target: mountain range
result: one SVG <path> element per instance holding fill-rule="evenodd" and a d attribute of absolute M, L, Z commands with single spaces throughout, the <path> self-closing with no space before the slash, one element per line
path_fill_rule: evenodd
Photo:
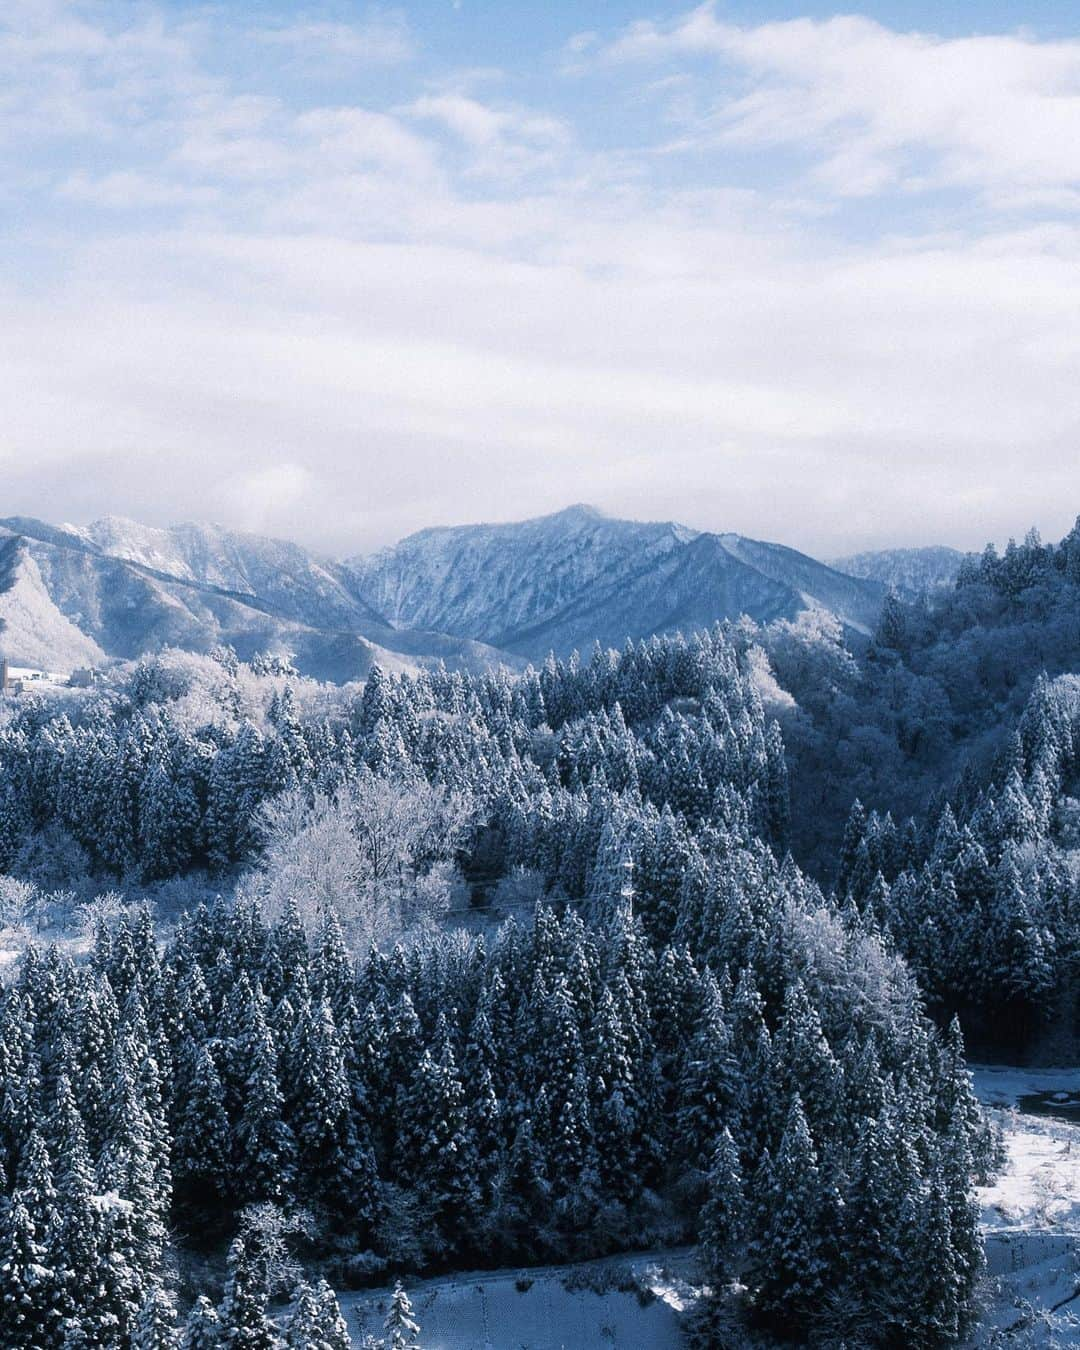
<path fill-rule="evenodd" d="M 451 667 L 477 669 L 503 662 L 513 667 L 601 644 L 619 646 L 629 637 L 692 629 L 745 614 L 760 622 L 793 617 L 806 608 L 829 609 L 853 630 L 870 631 L 891 577 L 853 576 L 778 544 L 664 523 L 615 520 L 588 506 L 574 506 L 556 514 L 516 523 L 427 529 L 366 557 L 338 561 L 320 557 L 296 544 L 210 525 L 186 524 L 161 530 L 113 516 L 83 526 L 56 525 L 20 516 L 0 520 L 0 649 L 13 663 L 57 669 L 134 658 L 169 644 L 198 652 L 228 642 L 246 659 L 259 650 L 290 650 L 304 672 L 336 681 L 363 678 L 373 661 L 394 669 L 444 661 Z"/>
<path fill-rule="evenodd" d="M 13 663 L 61 670 L 137 657 L 169 645 L 200 652 L 227 642 L 246 660 L 259 651 L 289 650 L 305 673 L 340 682 L 364 677 L 374 660 L 390 670 L 442 659 L 452 667 L 483 670 L 505 657 L 468 639 L 393 629 L 350 590 L 347 575 L 336 563 L 320 561 L 294 544 L 208 526 L 186 525 L 160 531 L 112 517 L 85 527 L 55 527 L 33 519 L 0 519 L 0 651 Z"/>
<path fill-rule="evenodd" d="M 941 546 L 918 548 L 903 548 L 859 553 L 831 561 L 833 567 L 852 576 L 875 581 L 895 590 L 902 598 L 912 600 L 919 594 L 952 585 L 966 554 L 953 548 Z"/>
<path fill-rule="evenodd" d="M 879 583 L 848 577 L 794 550 L 729 534 L 702 533 L 674 523 L 633 522 L 609 518 L 592 507 L 578 505 L 549 516 L 517 523 L 426 529 L 377 554 L 348 563 L 355 591 L 396 626 L 428 628 L 473 638 L 536 662 L 550 650 L 563 654 L 600 644 L 621 646 L 627 637 L 697 628 L 744 613 L 761 622 L 792 617 L 809 606 L 830 609 L 849 625 L 865 631 L 874 624 L 885 590 Z"/>

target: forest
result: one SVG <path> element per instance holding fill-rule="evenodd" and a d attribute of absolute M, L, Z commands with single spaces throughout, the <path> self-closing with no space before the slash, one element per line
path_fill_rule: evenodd
<path fill-rule="evenodd" d="M 952 1344 L 972 1327 L 982 1256 L 972 1187 L 1001 1165 L 1000 1144 L 972 1096 L 964 1043 L 1021 1057 L 1076 1043 L 1080 909 L 1080 524 L 1057 546 L 1029 538 L 964 565 L 954 587 L 907 604 L 891 596 L 869 639 L 816 612 L 792 621 L 656 637 L 515 673 L 373 672 L 361 687 L 304 680 L 284 657 L 162 651 L 100 690 L 6 703 L 0 721 L 0 923 L 22 939 L 0 996 L 0 1343 L 14 1347 L 343 1347 L 349 1345 L 333 1291 L 485 1265 L 575 1260 L 652 1245 L 696 1243 L 709 1285 L 689 1335 L 718 1346 L 736 1329 L 800 1344 L 927 1347 Z M 405 1301 L 395 1300 L 385 1345 L 418 1345 Z M 62 920 L 83 942 L 42 944 Z"/>

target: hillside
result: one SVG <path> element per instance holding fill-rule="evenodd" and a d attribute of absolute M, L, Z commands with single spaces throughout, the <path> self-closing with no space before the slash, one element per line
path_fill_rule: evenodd
<path fill-rule="evenodd" d="M 0 537 L 20 560 L 20 569 L 7 569 L 18 590 L 0 597 L 0 610 L 12 611 L 0 641 L 9 660 L 62 667 L 133 658 L 171 646 L 202 653 L 220 644 L 232 645 L 243 659 L 266 650 L 293 652 L 298 667 L 309 675 L 338 682 L 364 678 L 374 660 L 391 669 L 413 668 L 440 660 L 457 669 L 487 668 L 506 658 L 477 644 L 436 633 L 398 633 L 348 590 L 331 563 L 325 566 L 296 545 L 195 525 L 160 532 L 113 519 L 81 529 L 14 517 L 0 523 Z"/>
<path fill-rule="evenodd" d="M 945 545 L 864 552 L 834 560 L 831 566 L 853 577 L 877 582 L 906 599 L 915 599 L 918 595 L 953 585 L 966 554 Z"/>
<path fill-rule="evenodd" d="M 884 590 L 875 582 L 853 579 L 791 549 L 730 534 L 701 533 L 673 523 L 644 523 L 609 518 L 589 506 L 575 506 L 553 515 L 517 523 L 429 529 L 351 565 L 356 591 L 400 627 L 422 626 L 480 640 L 536 661 L 552 650 L 561 655 L 590 648 L 595 641 L 620 647 L 626 638 L 698 628 L 746 614 L 761 622 L 791 617 L 808 608 L 831 609 L 846 625 L 865 630 L 875 623 Z"/>
<path fill-rule="evenodd" d="M 106 655 L 93 639 L 55 606 L 37 563 L 26 544 L 16 538 L 0 539 L 0 649 L 11 664 L 69 670 L 82 665 L 100 665 Z"/>
<path fill-rule="evenodd" d="M 366 626 L 385 627 L 385 619 L 349 589 L 343 570 L 330 560 L 319 559 L 294 543 L 206 524 L 188 523 L 166 529 L 156 529 L 112 515 L 84 527 L 63 527 L 104 555 L 128 561 L 177 579 L 255 599 L 272 607 L 277 614 L 316 628 L 362 629 Z"/>
<path fill-rule="evenodd" d="M 0 520 L 0 538 L 19 541 L 20 557 L 34 564 L 26 584 L 35 599 L 9 597 L 10 658 L 59 666 L 138 657 L 170 645 L 202 653 L 221 643 L 233 646 L 244 660 L 264 650 L 290 650 L 304 673 L 338 682 L 363 678 L 374 660 L 392 669 L 442 662 L 455 669 L 479 669 L 589 650 L 595 642 L 619 648 L 630 638 L 701 629 L 745 614 L 762 624 L 811 610 L 829 610 L 847 627 L 866 633 L 875 625 L 884 591 L 878 581 L 852 578 L 792 549 L 731 534 L 699 532 L 677 524 L 617 520 L 582 505 L 549 516 L 517 523 L 428 529 L 368 558 L 341 563 L 315 555 L 294 543 L 199 523 L 159 529 L 111 515 L 84 525 L 55 525 L 22 516 Z"/>

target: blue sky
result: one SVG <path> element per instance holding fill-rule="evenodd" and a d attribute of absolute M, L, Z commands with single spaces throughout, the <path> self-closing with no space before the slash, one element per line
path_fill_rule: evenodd
<path fill-rule="evenodd" d="M 446 3 L 182 3 L 176 0 L 9 0 L 0 13 L 0 472 L 5 509 L 63 519 L 125 513 L 155 524 L 200 517 L 292 536 L 335 553 L 362 551 L 429 523 L 526 516 L 587 499 L 610 511 L 780 539 L 823 555 L 871 546 L 943 541 L 974 547 L 1038 523 L 1048 537 L 1064 532 L 1079 509 L 1080 334 L 1080 4 L 878 4 L 843 13 L 821 4 Z"/>

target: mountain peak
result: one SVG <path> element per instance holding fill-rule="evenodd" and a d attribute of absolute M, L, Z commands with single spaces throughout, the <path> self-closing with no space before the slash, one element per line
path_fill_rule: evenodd
<path fill-rule="evenodd" d="M 588 503 L 575 503 L 540 519 L 575 521 L 593 521 L 609 519 L 605 513 L 598 508 Z"/>
<path fill-rule="evenodd" d="M 523 521 L 427 529 L 373 555 L 349 563 L 355 592 L 399 629 L 420 628 L 478 640 L 526 659 L 539 660 L 552 648 L 560 654 L 588 649 L 594 640 L 620 647 L 625 640 L 681 628 L 690 630 L 745 613 L 761 621 L 791 616 L 808 607 L 831 608 L 845 623 L 867 630 L 875 620 L 881 597 L 877 585 L 838 575 L 817 561 L 782 546 L 753 541 L 736 534 L 704 534 L 672 522 L 619 520 L 586 503 L 574 503 L 557 512 Z"/>

